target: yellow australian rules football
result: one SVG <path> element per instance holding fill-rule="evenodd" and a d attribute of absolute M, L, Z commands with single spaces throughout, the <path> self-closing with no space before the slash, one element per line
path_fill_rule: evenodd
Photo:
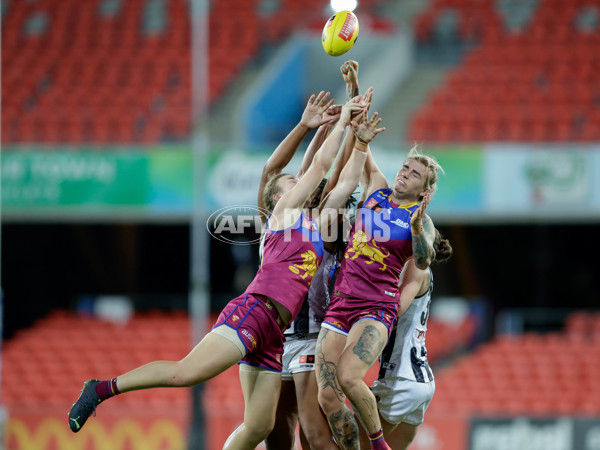
<path fill-rule="evenodd" d="M 358 20 L 355 14 L 348 10 L 338 12 L 330 17 L 326 23 L 322 33 L 322 44 L 326 53 L 333 56 L 338 56 L 343 54 L 352 48 L 355 43 L 358 36 L 359 28 Z"/>

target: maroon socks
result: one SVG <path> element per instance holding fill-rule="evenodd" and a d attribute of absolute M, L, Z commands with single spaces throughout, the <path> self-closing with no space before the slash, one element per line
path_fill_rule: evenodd
<path fill-rule="evenodd" d="M 390 449 L 387 444 L 384 438 L 383 431 L 381 428 L 378 432 L 372 434 L 368 434 L 369 439 L 370 441 L 371 449 L 374 450 L 388 450 Z"/>
<path fill-rule="evenodd" d="M 96 386 L 96 393 L 102 401 L 103 400 L 119 394 L 120 393 L 117 387 L 116 382 L 116 378 L 113 379 L 102 381 Z"/>

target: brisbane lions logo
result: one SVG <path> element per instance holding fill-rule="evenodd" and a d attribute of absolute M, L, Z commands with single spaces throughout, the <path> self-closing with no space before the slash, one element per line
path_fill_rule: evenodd
<path fill-rule="evenodd" d="M 364 263 L 369 264 L 378 263 L 382 265 L 379 270 L 384 271 L 388 268 L 384 261 L 385 258 L 389 257 L 390 252 L 378 246 L 374 238 L 369 242 L 364 231 L 358 230 L 353 236 L 352 243 L 352 247 L 348 248 L 344 257 L 353 260 L 362 254 L 367 259 Z"/>

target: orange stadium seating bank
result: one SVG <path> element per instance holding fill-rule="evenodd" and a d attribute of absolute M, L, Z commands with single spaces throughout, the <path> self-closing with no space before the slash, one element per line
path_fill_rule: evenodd
<path fill-rule="evenodd" d="M 143 0 L 124 0 L 117 2 L 106 0 L 40 0 L 35 2 L 13 1 L 3 3 L 2 34 L 2 143 L 93 143 L 108 144 L 176 141 L 188 138 L 191 128 L 191 35 L 189 1 L 169 0 L 150 2 Z M 295 30 L 323 21 L 323 1 L 285 0 L 271 10 L 258 0 L 222 0 L 209 2 L 209 104 L 213 103 L 222 94 L 242 68 L 257 55 L 260 47 L 278 43 Z M 381 0 L 364 0 L 362 8 L 377 5 Z M 374 20 L 375 27 L 387 27 L 387 22 Z"/>
<path fill-rule="evenodd" d="M 548 0 L 532 2 L 461 0 L 436 0 L 432 6 L 418 18 L 415 25 L 418 43 L 432 43 L 441 38 L 469 44 L 470 49 L 465 52 L 463 62 L 452 70 L 444 83 L 434 91 L 413 117 L 409 127 L 409 138 L 416 141 L 439 142 L 476 142 L 499 141 L 527 142 L 562 141 L 584 142 L 600 140 L 600 55 L 597 50 L 600 43 L 600 4 L 584 0 Z"/>
<path fill-rule="evenodd" d="M 66 425 L 67 412 L 78 394 L 84 380 L 97 377 L 105 379 L 155 359 L 172 359 L 184 356 L 191 346 L 188 317 L 180 313 L 150 313 L 135 315 L 126 326 L 63 312 L 56 312 L 35 324 L 32 328 L 20 331 L 4 345 L 2 375 L 3 404 L 8 413 L 8 423 L 5 432 L 5 448 L 13 450 L 24 449 L 116 449 L 120 448 L 149 449 L 184 448 L 190 421 L 191 397 L 188 389 L 162 389 L 134 392 L 110 400 L 111 404 L 101 406 L 96 417 L 91 418 L 83 431 L 74 435 Z"/>
<path fill-rule="evenodd" d="M 600 377 L 600 314 L 575 313 L 567 318 L 564 333 L 529 334 L 497 338 L 477 348 L 474 352 L 458 359 L 444 369 L 435 370 L 436 390 L 422 426 L 411 449 L 424 450 L 441 448 L 453 450 L 468 448 L 550 448 L 550 445 L 540 444 L 549 436 L 560 439 L 560 448 L 583 448 L 581 441 L 593 438 L 600 413 L 600 388 L 597 382 Z"/>
<path fill-rule="evenodd" d="M 37 2 L 10 2 L 3 22 L 2 37 L 3 94 L 2 142 L 94 142 L 103 143 L 156 142 L 162 140 L 180 140 L 189 136 L 191 109 L 190 15 L 188 1 L 176 0 L 164 2 L 164 26 L 145 27 L 148 20 L 147 2 L 140 0 L 125 0 L 120 8 L 110 14 L 102 12 L 103 1 L 41 0 Z M 256 52 L 258 45 L 256 16 L 250 12 L 254 2 L 245 0 L 214 1 L 210 16 L 210 78 L 209 95 L 211 103 L 220 95 L 238 71 Z M 239 9 L 240 13 L 231 16 L 229 8 Z M 37 27 L 31 25 L 36 19 L 43 24 Z"/>
<path fill-rule="evenodd" d="M 521 336 L 501 337 L 478 348 L 474 353 L 463 358 L 447 369 L 436 373 L 436 393 L 430 409 L 433 414 L 453 411 L 471 414 L 486 415 L 568 416 L 600 416 L 600 387 L 597 382 L 600 378 L 600 314 L 577 312 L 567 318 L 564 332 L 541 335 L 530 333 Z"/>
<path fill-rule="evenodd" d="M 72 434 L 67 425 L 67 412 L 78 394 L 84 380 L 91 378 L 106 379 L 156 359 L 174 360 L 183 357 L 192 347 L 189 318 L 186 313 L 138 313 L 126 324 L 117 324 L 61 311 L 57 311 L 28 329 L 20 331 L 4 344 L 2 371 L 2 402 L 8 414 L 4 448 L 8 450 L 101 449 L 162 449 L 185 448 L 191 417 L 191 394 L 189 389 L 160 389 L 132 392 L 115 398 L 99 408 L 96 417 L 92 417 L 80 433 Z M 235 366 L 206 383 L 204 391 L 208 448 L 221 448 L 226 438 L 243 421 L 243 398 Z M 433 361 L 455 351 L 458 346 L 464 347 L 473 327 L 469 324 L 453 328 L 431 319 L 429 329 L 435 334 L 429 354 Z M 378 368 L 374 367 L 367 376 L 368 382 L 375 378 Z"/>

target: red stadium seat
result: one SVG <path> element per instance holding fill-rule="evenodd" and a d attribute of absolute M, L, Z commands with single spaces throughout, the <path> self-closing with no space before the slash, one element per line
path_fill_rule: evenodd
<path fill-rule="evenodd" d="M 478 113 L 484 123 L 480 128 L 464 124 L 459 125 L 459 140 L 480 141 L 538 142 L 551 141 L 591 141 L 600 139 L 594 119 L 582 124 L 582 119 L 576 120 L 577 114 L 587 116 L 587 111 L 596 111 L 592 94 L 599 81 L 597 68 L 600 61 L 592 43 L 600 39 L 600 33 L 578 33 L 571 26 L 578 9 L 567 2 L 542 2 L 532 16 L 530 25 L 516 33 L 509 32 L 505 27 L 492 2 L 451 2 L 439 0 L 415 19 L 418 41 L 425 42 L 432 40 L 437 14 L 449 6 L 463 17 L 469 17 L 468 23 L 461 23 L 461 37 L 478 41 L 479 45 L 466 52 L 463 61 L 422 108 L 426 115 L 409 125 L 408 135 L 428 137 L 433 134 L 438 141 L 456 140 L 457 136 L 448 130 L 448 121 L 440 115 L 438 110 L 441 105 L 455 102 L 457 97 Z M 525 123 L 526 113 L 512 120 L 498 120 L 494 112 L 517 106 L 532 106 L 531 122 Z M 545 111 L 553 112 L 546 116 Z"/>

